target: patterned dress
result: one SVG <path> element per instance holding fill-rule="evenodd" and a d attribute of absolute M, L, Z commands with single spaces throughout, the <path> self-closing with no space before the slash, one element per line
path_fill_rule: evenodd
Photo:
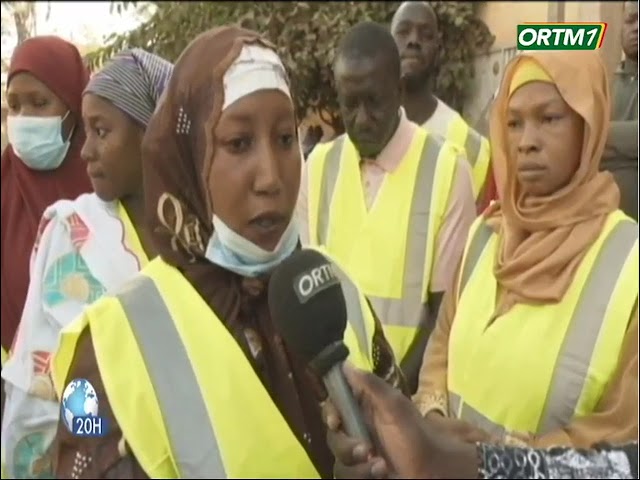
<path fill-rule="evenodd" d="M 561 447 L 544 450 L 488 445 L 479 445 L 480 467 L 480 478 L 487 479 L 496 479 L 500 478 L 517 479 L 599 479 L 607 478 L 624 479 L 638 478 L 638 443 L 633 443 L 620 447 L 606 447 L 590 450 L 583 450 Z"/>

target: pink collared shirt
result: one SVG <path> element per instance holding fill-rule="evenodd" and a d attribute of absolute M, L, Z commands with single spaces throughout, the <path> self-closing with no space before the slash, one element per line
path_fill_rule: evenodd
<path fill-rule="evenodd" d="M 457 160 L 449 203 L 436 239 L 434 262 L 429 288 L 429 292 L 443 292 L 449 289 L 462 254 L 470 227 L 476 217 L 475 200 L 473 194 L 471 166 L 462 154 Z M 392 172 L 399 166 L 410 146 L 414 134 L 419 126 L 408 119 L 401 108 L 401 117 L 397 130 L 375 160 L 371 159 L 362 159 L 360 166 L 366 206 L 370 208 L 379 190 L 385 175 Z M 305 246 L 309 244 L 308 220 L 308 170 L 304 164 L 296 213 L 299 222 L 301 242 Z"/>

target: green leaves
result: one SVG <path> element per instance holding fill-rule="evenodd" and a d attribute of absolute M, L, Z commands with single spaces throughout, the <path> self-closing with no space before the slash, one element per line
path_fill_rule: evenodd
<path fill-rule="evenodd" d="M 97 68 L 116 52 L 129 47 L 142 47 L 174 62 L 190 41 L 200 33 L 216 26 L 233 23 L 261 32 L 276 45 L 290 73 L 299 118 L 303 118 L 309 110 L 319 113 L 338 131 L 342 130 L 331 70 L 334 52 L 341 37 L 350 27 L 361 21 L 368 20 L 388 24 L 400 2 L 344 2 L 154 2 L 156 11 L 147 22 L 124 36 L 111 36 L 104 48 L 87 56 L 92 68 Z M 493 38 L 488 29 L 474 14 L 474 2 L 439 1 L 433 4 L 439 19 L 443 40 L 443 61 L 436 84 L 437 95 L 459 110 L 464 102 L 468 84 L 473 75 L 473 56 L 491 47 Z M 137 2 L 112 2 L 122 10 L 135 7 Z"/>

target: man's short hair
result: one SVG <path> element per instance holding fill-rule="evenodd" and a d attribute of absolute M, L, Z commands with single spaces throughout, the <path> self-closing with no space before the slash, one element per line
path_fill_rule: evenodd
<path fill-rule="evenodd" d="M 435 22 L 436 31 L 440 31 L 440 20 L 437 12 L 432 3 L 428 1 L 415 2 L 411 1 L 404 1 L 396 10 L 392 18 L 391 25 L 393 29 L 393 27 L 397 21 L 397 15 L 401 8 L 406 4 L 413 3 L 417 3 L 421 4 L 432 12 L 434 16 Z"/>
<path fill-rule="evenodd" d="M 397 72 L 398 79 L 400 79 L 401 71 L 400 57 L 398 49 L 394 39 L 389 30 L 381 24 L 369 21 L 365 21 L 357 24 L 348 30 L 340 42 L 337 51 L 335 58 L 336 63 L 340 59 L 350 60 L 365 59 L 375 59 L 382 58 L 388 66 L 391 72 Z"/>

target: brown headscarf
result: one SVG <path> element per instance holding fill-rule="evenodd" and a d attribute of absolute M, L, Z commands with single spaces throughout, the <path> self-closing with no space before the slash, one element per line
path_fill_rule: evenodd
<path fill-rule="evenodd" d="M 605 67 L 597 51 L 563 51 L 559 52 L 530 53 L 519 55 L 506 68 L 498 95 L 493 106 L 490 119 L 490 135 L 495 173 L 502 201 L 495 204 L 484 214 L 500 236 L 500 245 L 494 272 L 502 291 L 497 314 L 503 313 L 516 303 L 553 303 L 561 300 L 572 282 L 576 271 L 588 249 L 598 237 L 609 213 L 616 210 L 619 204 L 619 190 L 609 172 L 599 172 L 599 166 L 604 149 L 609 125 L 610 93 Z M 571 182 L 566 186 L 550 196 L 535 198 L 527 195 L 521 190 L 512 161 L 508 157 L 506 122 L 510 86 L 515 73 L 525 58 L 534 59 L 552 79 L 566 103 L 585 120 L 584 137 L 580 164 Z"/>
<path fill-rule="evenodd" d="M 146 130 L 142 145 L 144 185 L 148 224 L 155 247 L 163 260 L 179 269 L 226 326 L 241 347 L 276 404 L 323 477 L 330 476 L 333 460 L 324 440 L 324 429 L 316 395 L 316 385 L 306 371 L 304 362 L 285 350 L 271 323 L 266 296 L 267 279 L 247 279 L 211 263 L 204 257 L 208 241 L 213 233 L 212 210 L 207 183 L 216 148 L 214 132 L 224 104 L 224 74 L 247 44 L 260 44 L 269 48 L 274 48 L 253 32 L 235 27 L 222 27 L 203 33 L 190 43 L 176 62 L 171 79 Z"/>
<path fill-rule="evenodd" d="M 180 269 L 221 317 L 232 317 L 236 314 L 229 301 L 230 273 L 206 260 L 204 256 L 208 241 L 213 233 L 212 210 L 206 184 L 215 150 L 214 130 L 222 111 L 224 100 L 223 77 L 244 46 L 253 43 L 267 44 L 254 32 L 233 27 L 222 27 L 205 32 L 192 41 L 178 59 L 168 86 L 149 124 L 143 140 L 144 178 L 148 225 L 156 248 L 164 260 Z"/>

